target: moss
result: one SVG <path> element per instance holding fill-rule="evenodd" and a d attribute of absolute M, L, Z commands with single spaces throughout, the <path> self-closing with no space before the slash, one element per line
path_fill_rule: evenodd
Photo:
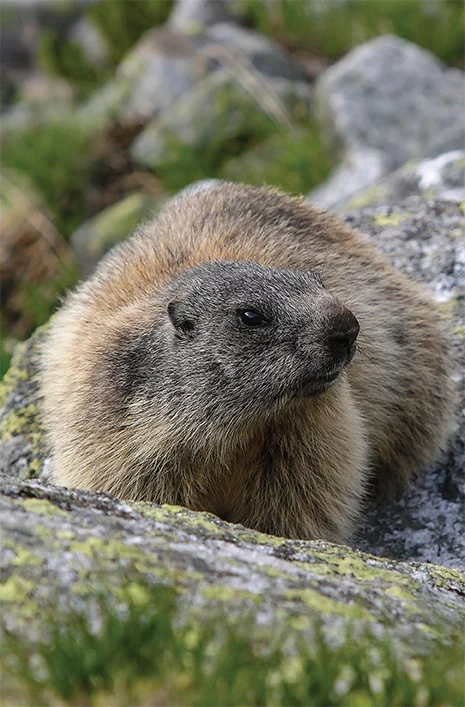
<path fill-rule="evenodd" d="M 43 557 L 39 557 L 28 550 L 21 548 L 13 561 L 13 565 L 18 566 L 24 566 L 28 567 L 33 566 L 39 566 L 44 564 L 45 560 Z"/>
<path fill-rule="evenodd" d="M 362 191 L 362 193 L 353 198 L 345 206 L 343 210 L 360 209 L 378 204 L 382 201 L 386 193 L 386 188 L 381 185 L 375 185 Z"/>
<path fill-rule="evenodd" d="M 375 214 L 373 217 L 374 222 L 383 229 L 392 226 L 397 227 L 404 221 L 410 218 L 413 218 L 414 214 L 407 212 L 400 212 L 402 213 Z"/>
<path fill-rule="evenodd" d="M 309 563 L 301 562 L 295 563 L 300 567 L 321 575 L 347 575 L 352 576 L 362 583 L 372 583 L 388 585 L 401 586 L 414 591 L 419 585 L 411 577 L 402 575 L 395 571 L 382 567 L 378 558 L 360 554 L 353 550 L 342 546 L 328 546 L 324 553 L 317 550 L 311 554 L 315 559 L 319 559 L 320 563 L 313 562 Z M 372 558 L 374 563 L 371 567 L 369 563 Z"/>
<path fill-rule="evenodd" d="M 11 412 L 5 419 L 2 424 L 2 440 L 5 441 L 21 434 L 30 435 L 31 429 L 35 430 L 38 412 L 37 404 L 30 404 L 24 408 Z"/>
<path fill-rule="evenodd" d="M 211 586 L 204 589 L 202 593 L 205 598 L 210 601 L 217 601 L 227 603 L 245 600 L 251 601 L 258 604 L 262 602 L 262 597 L 256 593 L 249 591 L 236 589 L 232 587 L 220 586 Z"/>
<path fill-rule="evenodd" d="M 9 395 L 15 390 L 16 390 L 21 383 L 27 381 L 29 376 L 27 370 L 26 370 L 15 365 L 11 365 L 0 383 L 0 406 L 3 406 Z M 16 346 L 24 349 L 25 344 L 19 344 Z"/>
<path fill-rule="evenodd" d="M 453 330 L 454 334 L 455 334 L 461 339 L 465 339 L 465 325 L 460 325 L 462 326 L 455 327 Z"/>
<path fill-rule="evenodd" d="M 285 596 L 289 599 L 301 601 L 310 608 L 322 614 L 326 614 L 330 616 L 339 616 L 367 621 L 375 621 L 375 616 L 362 606 L 341 602 L 331 598 L 314 589 L 305 588 L 303 589 L 292 589 L 286 592 Z"/>
<path fill-rule="evenodd" d="M 69 517 L 69 514 L 64 511 L 49 501 L 44 499 L 32 498 L 28 498 L 23 501 L 23 506 L 28 512 L 37 513 L 41 515 L 55 515 L 65 517 Z"/>
<path fill-rule="evenodd" d="M 35 588 L 34 582 L 25 578 L 20 575 L 13 575 L 4 582 L 0 587 L 0 601 L 19 603 L 24 603 Z"/>
<path fill-rule="evenodd" d="M 430 573 L 435 579 L 439 587 L 448 587 L 450 582 L 457 584 L 465 594 L 465 575 L 458 570 L 435 565 L 431 567 Z"/>

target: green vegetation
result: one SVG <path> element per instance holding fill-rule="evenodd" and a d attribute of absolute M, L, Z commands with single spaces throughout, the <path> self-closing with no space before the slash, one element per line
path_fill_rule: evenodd
<path fill-rule="evenodd" d="M 173 5 L 173 0 L 132 0 L 126 3 L 119 0 L 101 0 L 90 8 L 88 15 L 100 31 L 108 46 L 112 62 L 115 66 L 143 34 L 153 27 L 164 23 L 168 18 Z"/>
<path fill-rule="evenodd" d="M 426 3 L 415 0 L 347 0 L 340 1 L 316 0 L 241 0 L 241 8 L 257 30 L 273 36 L 292 49 L 300 49 L 320 54 L 330 59 L 338 58 L 355 46 L 382 34 L 394 33 L 430 50 L 447 63 L 464 62 L 465 42 L 463 29 L 464 19 L 464 5 L 462 0 L 432 0 Z"/>
<path fill-rule="evenodd" d="M 2 149 L 2 165 L 24 174 L 30 181 L 42 196 L 46 205 L 52 212 L 56 226 L 63 236 L 69 237 L 83 220 L 85 197 L 92 177 L 92 138 L 88 128 L 80 124 L 70 113 L 46 124 L 32 126 L 24 130 L 10 133 Z"/>
<path fill-rule="evenodd" d="M 396 706 L 459 705 L 463 699 L 463 647 L 459 643 L 438 647 L 427 655 L 404 660 L 387 639 L 381 640 L 365 632 L 356 636 L 355 630 L 329 645 L 321 626 L 315 624 L 313 640 L 304 642 L 297 631 L 291 630 L 272 636 L 251 617 L 229 622 L 222 616 L 200 623 L 191 618 L 186 624 L 179 616 L 175 592 L 166 586 L 149 590 L 131 584 L 118 609 L 112 609 L 102 600 L 94 607 L 93 618 L 77 612 L 44 617 L 50 629 L 48 638 L 34 648 L 25 640 L 7 631 L 3 643 L 4 663 L 3 698 L 10 703 L 28 702 L 39 705 L 70 704 L 103 705 L 191 705 L 197 707 L 255 705 Z"/>
<path fill-rule="evenodd" d="M 127 52 L 143 34 L 153 27 L 161 24 L 166 21 L 172 8 L 173 0 L 133 0 L 126 2 L 119 0 L 101 0 L 91 6 L 86 15 L 99 31 L 108 49 L 108 61 L 106 67 L 97 67 L 87 60 L 79 44 L 51 30 L 43 33 L 39 50 L 39 60 L 43 68 L 53 75 L 66 79 L 76 87 L 82 96 L 86 96 L 107 80 Z"/>
<path fill-rule="evenodd" d="M 278 187 L 285 191 L 297 194 L 303 194 L 309 191 L 325 180 L 333 165 L 333 160 L 324 146 L 319 129 L 315 126 L 309 125 L 304 129 L 294 132 L 279 133 L 274 135 L 254 148 L 226 164 L 221 171 L 220 177 L 234 181 L 240 181 L 255 185 L 267 184 Z"/>
<path fill-rule="evenodd" d="M 170 145 L 170 159 L 156 170 L 168 189 L 176 191 L 199 179 L 218 178 L 258 185 L 265 184 L 278 187 L 292 193 L 306 193 L 319 184 L 327 177 L 333 164 L 333 160 L 326 149 L 317 128 L 312 126 L 303 129 L 276 132 L 268 138 L 255 144 L 250 134 L 243 133 L 225 142 L 213 141 L 203 149 L 194 149 L 173 138 Z M 243 149 L 252 144 L 248 151 Z"/>
<path fill-rule="evenodd" d="M 89 94 L 105 81 L 108 76 L 108 72 L 93 65 L 87 60 L 80 45 L 70 40 L 64 40 L 60 34 L 52 30 L 47 30 L 42 35 L 39 50 L 39 62 L 43 68 L 53 76 L 66 79 L 78 89 L 81 95 L 85 96 Z"/>

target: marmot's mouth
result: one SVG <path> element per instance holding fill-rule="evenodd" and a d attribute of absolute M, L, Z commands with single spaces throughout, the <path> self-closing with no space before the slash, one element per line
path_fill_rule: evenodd
<path fill-rule="evenodd" d="M 346 365 L 344 365 L 327 373 L 322 374 L 316 377 L 314 376 L 303 379 L 297 393 L 300 395 L 307 396 L 319 395 L 329 389 L 339 377 Z"/>

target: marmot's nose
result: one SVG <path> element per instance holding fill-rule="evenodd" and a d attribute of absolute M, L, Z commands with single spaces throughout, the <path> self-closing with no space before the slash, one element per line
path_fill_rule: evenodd
<path fill-rule="evenodd" d="M 351 359 L 354 353 L 354 349 L 353 345 L 360 331 L 360 327 L 357 319 L 349 310 L 345 308 L 332 319 L 331 325 L 331 329 L 329 333 L 329 345 L 333 354 L 338 360 Z"/>

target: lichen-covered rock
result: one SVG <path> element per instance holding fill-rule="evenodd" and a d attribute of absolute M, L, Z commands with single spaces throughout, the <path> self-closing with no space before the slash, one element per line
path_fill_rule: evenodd
<path fill-rule="evenodd" d="M 3 622 L 9 630 L 35 639 L 47 630 L 40 618 L 49 611 L 89 608 L 103 591 L 111 603 L 128 587 L 142 591 L 161 583 L 175 586 L 181 592 L 183 609 L 205 618 L 215 612 L 242 615 L 253 610 L 260 622 L 271 630 L 286 625 L 306 636 L 317 618 L 330 634 L 340 638 L 348 626 L 356 623 L 358 631 L 369 627 L 378 636 L 388 635 L 407 658 L 417 655 L 437 643 L 446 644 L 454 635 L 465 614 L 465 576 L 458 571 L 425 564 L 408 564 L 385 560 L 321 541 L 307 542 L 280 539 L 226 523 L 213 516 L 168 506 L 159 507 L 145 503 L 123 503 L 108 495 L 58 488 L 35 481 L 23 482 L 1 476 L 2 562 L 4 582 L 0 589 Z"/>
<path fill-rule="evenodd" d="M 0 471 L 21 478 L 32 478 L 39 475 L 44 475 L 44 464 L 46 460 L 45 446 L 40 418 L 37 371 L 37 352 L 45 330 L 43 326 L 27 341 L 16 346 L 10 367 L 0 385 Z"/>
<path fill-rule="evenodd" d="M 370 236 L 396 266 L 414 278 L 426 282 L 451 323 L 456 366 L 455 378 L 461 404 L 457 414 L 457 430 L 446 458 L 434 469 L 422 474 L 400 500 L 382 501 L 368 506 L 357 544 L 360 548 L 377 554 L 435 562 L 465 569 L 465 265 L 465 213 L 463 197 L 465 170 L 465 152 L 455 152 L 405 167 L 359 197 L 352 206 L 344 209 L 347 222 Z"/>

